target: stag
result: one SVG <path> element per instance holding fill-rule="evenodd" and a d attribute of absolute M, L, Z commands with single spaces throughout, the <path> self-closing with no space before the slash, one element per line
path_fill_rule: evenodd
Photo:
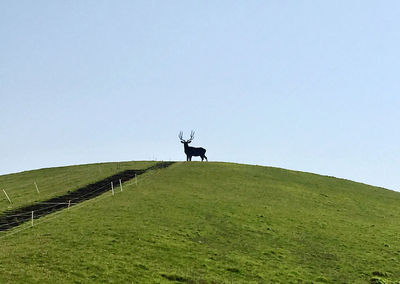
<path fill-rule="evenodd" d="M 202 161 L 205 159 L 208 161 L 207 157 L 205 155 L 206 151 L 207 150 L 201 147 L 192 147 L 188 146 L 189 142 L 190 144 L 194 138 L 195 131 L 191 131 L 190 138 L 191 139 L 185 140 L 183 138 L 183 133 L 181 130 L 178 136 L 181 141 L 184 145 L 184 151 L 187 157 L 187 161 L 191 161 L 193 155 L 194 156 L 200 156 Z"/>

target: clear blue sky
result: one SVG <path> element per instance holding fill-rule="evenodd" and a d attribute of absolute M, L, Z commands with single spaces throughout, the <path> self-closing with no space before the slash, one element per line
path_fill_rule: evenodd
<path fill-rule="evenodd" d="M 134 160 L 186 160 L 177 136 L 182 129 L 187 137 L 191 129 L 197 130 L 192 145 L 206 147 L 209 161 L 224 161 L 274 166 L 335 176 L 400 190 L 399 122 L 400 118 L 400 1 L 131 1 L 9 1 L 0 1 L 0 150 L 0 174 L 37 168 L 107 161 Z"/>

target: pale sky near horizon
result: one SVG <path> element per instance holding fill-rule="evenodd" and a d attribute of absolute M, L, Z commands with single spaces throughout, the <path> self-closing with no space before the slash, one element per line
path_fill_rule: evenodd
<path fill-rule="evenodd" d="M 399 111 L 400 103 L 400 1 L 122 1 L 0 1 L 0 94 L 1 102 L 0 121 L 0 174 L 47 167 L 108 161 L 135 160 L 186 160 L 177 136 L 180 129 L 187 136 L 193 128 L 197 133 L 192 145 L 206 147 L 209 161 L 223 161 L 280 167 L 349 179 L 400 191 Z"/>

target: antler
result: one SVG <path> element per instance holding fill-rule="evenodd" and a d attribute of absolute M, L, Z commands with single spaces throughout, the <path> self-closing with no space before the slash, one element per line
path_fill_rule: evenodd
<path fill-rule="evenodd" d="M 195 131 L 192 130 L 190 135 L 190 139 L 187 141 L 192 141 L 194 138 Z"/>
<path fill-rule="evenodd" d="M 181 130 L 178 136 L 181 141 L 185 141 L 183 139 L 183 133 Z"/>

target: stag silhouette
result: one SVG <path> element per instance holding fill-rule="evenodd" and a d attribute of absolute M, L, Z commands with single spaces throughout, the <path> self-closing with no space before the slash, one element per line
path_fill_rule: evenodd
<path fill-rule="evenodd" d="M 184 151 L 187 157 L 187 161 L 191 161 L 192 160 L 192 156 L 200 156 L 202 161 L 205 159 L 208 161 L 207 157 L 205 155 L 206 151 L 207 150 L 201 147 L 192 147 L 188 146 L 189 142 L 190 144 L 194 138 L 194 136 L 195 132 L 192 130 L 190 135 L 190 139 L 186 140 L 183 139 L 183 133 L 181 130 L 178 136 L 181 141 L 184 145 Z"/>

